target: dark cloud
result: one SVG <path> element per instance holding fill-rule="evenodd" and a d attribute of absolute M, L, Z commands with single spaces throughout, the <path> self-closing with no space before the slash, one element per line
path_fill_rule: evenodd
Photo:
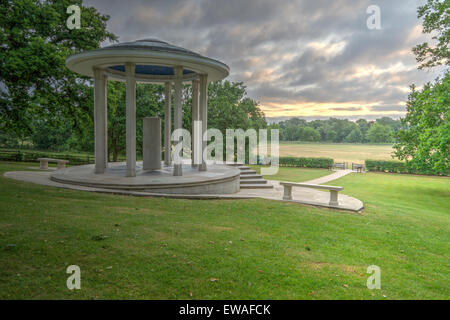
<path fill-rule="evenodd" d="M 435 78 L 437 74 L 418 71 L 410 48 L 424 39 L 416 11 L 422 0 L 377 0 L 381 10 L 381 30 L 369 30 L 366 25 L 368 6 L 375 3 L 368 0 L 359 1 L 349 0 L 274 0 L 171 0 L 132 0 L 128 1 L 106 0 L 91 0 L 86 3 L 111 16 L 108 27 L 124 41 L 150 37 L 155 37 L 223 61 L 231 67 L 230 80 L 245 82 L 249 95 L 260 102 L 265 111 L 270 115 L 294 113 L 296 107 L 300 115 L 306 109 L 305 104 L 326 105 L 325 109 L 312 108 L 317 114 L 327 112 L 331 115 L 335 112 L 366 113 L 405 111 L 401 103 L 407 99 L 408 87 L 412 82 L 420 85 Z M 368 108 L 348 107 L 348 104 L 364 105 Z"/>
<path fill-rule="evenodd" d="M 368 108 L 372 111 L 405 111 L 406 109 L 406 107 L 404 106 L 372 106 Z"/>

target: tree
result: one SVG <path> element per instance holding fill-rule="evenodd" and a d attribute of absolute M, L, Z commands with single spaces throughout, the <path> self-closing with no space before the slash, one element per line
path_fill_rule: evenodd
<path fill-rule="evenodd" d="M 208 91 L 208 127 L 219 129 L 224 135 L 226 129 L 239 128 L 245 130 L 252 128 L 257 130 L 261 128 L 266 128 L 267 125 L 264 114 L 259 107 L 257 102 L 246 96 L 245 85 L 241 82 L 217 81 L 209 84 Z"/>
<path fill-rule="evenodd" d="M 433 34 L 432 38 L 436 43 L 434 47 L 425 42 L 414 47 L 413 51 L 416 56 L 416 60 L 420 63 L 419 69 L 434 67 L 440 65 L 450 65 L 450 0 L 428 0 L 426 4 L 418 8 L 418 18 L 423 18 L 423 33 L 429 34 Z"/>
<path fill-rule="evenodd" d="M 402 160 L 407 160 L 410 165 L 423 172 L 430 171 L 434 173 L 441 173 L 448 174 L 450 171 L 450 125 L 448 120 L 450 116 L 450 73 L 448 72 L 442 80 L 438 79 L 433 84 L 427 83 L 422 90 L 417 91 L 414 86 L 410 86 L 412 90 L 408 98 L 407 107 L 407 115 L 402 120 L 403 128 L 399 130 L 396 136 L 398 141 L 394 146 L 395 152 L 395 156 Z"/>
<path fill-rule="evenodd" d="M 32 122 L 32 129 L 33 133 L 31 136 L 31 140 L 36 148 L 43 150 L 53 150 L 62 151 L 67 148 L 67 141 L 72 135 L 71 129 L 72 125 L 70 121 L 66 121 L 57 126 L 50 125 L 50 121 L 44 119 L 37 119 Z"/>
<path fill-rule="evenodd" d="M 320 139 L 321 137 L 319 132 L 313 128 L 308 126 L 309 127 L 305 127 L 302 131 L 301 138 L 300 140 L 305 141 L 309 141 L 311 142 L 316 141 L 320 141 Z"/>
<path fill-rule="evenodd" d="M 361 143 L 363 138 L 361 131 L 359 127 L 357 127 L 351 131 L 344 140 L 345 142 L 352 143 Z"/>
<path fill-rule="evenodd" d="M 30 134 L 32 130 L 31 124 L 34 119 L 39 118 L 46 119 L 52 123 L 61 118 L 50 116 L 58 112 L 73 119 L 74 128 L 81 129 L 83 120 L 87 122 L 92 113 L 92 96 L 91 79 L 73 73 L 65 67 L 65 60 L 68 55 L 84 50 L 96 49 L 105 40 L 115 41 L 116 37 L 106 30 L 106 23 L 109 17 L 101 14 L 93 7 L 84 7 L 81 0 L 3 0 L 0 9 L 0 114 L 1 131 L 13 131 L 18 135 Z M 66 10 L 69 5 L 78 5 L 81 10 L 81 29 L 69 30 L 66 25 L 67 14 Z"/>
<path fill-rule="evenodd" d="M 402 127 L 396 134 L 397 142 L 394 146 L 395 156 L 401 160 L 406 160 L 407 164 L 421 172 L 450 174 L 449 159 L 450 155 L 450 126 L 448 121 L 450 114 L 450 73 L 448 68 L 443 77 L 436 79 L 434 83 L 428 83 L 418 92 L 413 84 L 411 88 L 411 92 L 408 97 L 406 117 L 402 119 Z M 417 61 L 422 63 L 418 68 L 431 68 L 435 66 L 446 64 L 448 66 L 450 61 L 449 49 L 450 35 L 450 1 L 428 0 L 427 4 L 418 8 L 419 18 L 424 17 L 423 28 L 424 32 L 429 33 L 434 32 L 435 36 L 432 38 L 439 42 L 434 48 L 429 47 L 427 43 L 422 44 L 412 49 L 416 55 Z"/>
<path fill-rule="evenodd" d="M 388 126 L 383 125 L 376 123 L 370 127 L 370 128 L 367 133 L 366 137 L 369 142 L 374 143 L 388 143 L 392 141 L 391 130 Z"/>

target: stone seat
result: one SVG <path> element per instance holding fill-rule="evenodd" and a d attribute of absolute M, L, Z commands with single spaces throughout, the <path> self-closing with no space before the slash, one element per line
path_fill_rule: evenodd
<path fill-rule="evenodd" d="M 345 188 L 338 186 L 333 186 L 313 184 L 303 183 L 280 182 L 280 186 L 281 184 L 284 188 L 284 191 L 283 200 L 293 200 L 292 195 L 292 187 L 300 187 L 307 188 L 322 189 L 329 190 L 330 192 L 330 196 L 329 205 L 332 206 L 339 206 L 338 197 L 338 192 L 343 190 Z"/>
<path fill-rule="evenodd" d="M 69 161 L 68 160 L 49 158 L 39 158 L 36 160 L 40 161 L 40 169 L 46 170 L 47 168 L 48 170 L 48 163 L 50 162 L 59 164 L 58 165 L 58 169 L 62 169 L 65 168 L 67 163 L 69 163 Z"/>

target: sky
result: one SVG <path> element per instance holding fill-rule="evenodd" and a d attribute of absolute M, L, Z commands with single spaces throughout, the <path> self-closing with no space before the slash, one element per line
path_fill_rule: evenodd
<path fill-rule="evenodd" d="M 421 21 L 417 17 L 417 7 L 425 2 L 424 0 L 327 0 L 127 0 L 91 0 L 83 2 L 110 16 L 107 26 L 123 42 L 147 38 L 156 38 L 191 50 L 226 63 L 231 68 L 228 80 L 244 82 L 249 97 L 258 101 L 267 118 L 280 119 L 297 116 L 307 119 L 325 119 L 329 117 L 356 119 L 360 118 L 373 119 L 385 116 L 399 118 L 405 114 L 405 103 L 412 83 L 420 87 L 426 82 L 434 80 L 439 74 L 437 70 L 429 71 L 419 70 L 411 48 L 430 38 L 422 33 Z M 374 13 L 366 10 L 371 4 L 380 7 L 380 29 L 369 29 L 366 22 Z"/>

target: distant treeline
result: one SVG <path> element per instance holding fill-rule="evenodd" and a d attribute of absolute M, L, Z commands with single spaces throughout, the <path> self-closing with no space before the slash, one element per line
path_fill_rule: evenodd
<path fill-rule="evenodd" d="M 401 126 L 401 121 L 387 117 L 383 117 L 371 122 L 364 119 L 360 119 L 355 122 L 345 119 L 341 119 L 331 118 L 327 120 L 316 120 L 308 122 L 304 119 L 294 118 L 271 125 L 270 128 L 280 128 L 280 140 L 285 141 L 331 142 L 338 143 L 390 143 L 394 142 L 394 133 L 398 131 Z"/>

